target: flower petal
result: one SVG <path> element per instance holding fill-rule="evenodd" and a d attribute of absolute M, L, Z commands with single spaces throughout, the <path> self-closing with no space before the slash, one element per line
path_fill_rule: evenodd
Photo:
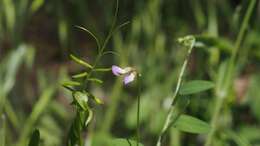
<path fill-rule="evenodd" d="M 117 76 L 121 75 L 125 73 L 125 70 L 115 65 L 113 65 L 112 68 L 112 73 Z"/>
<path fill-rule="evenodd" d="M 126 85 L 133 81 L 135 79 L 136 73 L 132 72 L 133 73 L 127 74 L 124 78 L 124 84 Z"/>

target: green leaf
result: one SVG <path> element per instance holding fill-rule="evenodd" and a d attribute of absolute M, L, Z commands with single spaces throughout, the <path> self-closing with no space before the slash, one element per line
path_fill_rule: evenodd
<path fill-rule="evenodd" d="M 83 72 L 83 73 L 76 74 L 71 77 L 74 78 L 76 78 L 74 79 L 86 77 L 88 74 L 87 72 Z"/>
<path fill-rule="evenodd" d="M 63 83 L 63 86 L 80 86 L 81 84 L 79 82 L 73 81 L 67 81 Z"/>
<path fill-rule="evenodd" d="M 104 104 L 104 102 L 99 98 L 90 93 L 89 96 L 98 104 Z"/>
<path fill-rule="evenodd" d="M 73 93 L 74 103 L 76 103 L 76 105 L 77 105 L 82 109 L 86 111 L 88 110 L 88 104 L 87 106 L 88 98 L 88 97 L 86 93 L 82 93 L 82 92 L 77 91 Z"/>
<path fill-rule="evenodd" d="M 111 71 L 111 68 L 98 68 L 93 70 L 96 72 L 104 72 Z"/>
<path fill-rule="evenodd" d="M 226 52 L 231 52 L 233 47 L 232 41 L 229 40 L 225 38 L 215 37 L 204 35 L 198 35 L 200 36 L 196 36 L 196 43 L 201 44 L 200 46 L 204 48 L 219 48 L 221 51 Z M 196 47 L 198 47 L 197 45 Z"/>
<path fill-rule="evenodd" d="M 38 129 L 35 129 L 30 139 L 28 146 L 39 146 L 40 140 L 40 133 Z"/>
<path fill-rule="evenodd" d="M 90 78 L 87 80 L 101 84 L 103 83 L 103 81 L 99 79 L 95 78 Z"/>
<path fill-rule="evenodd" d="M 182 95 L 185 95 L 192 94 L 204 91 L 210 89 L 214 87 L 214 83 L 210 82 L 211 81 L 197 80 L 193 80 L 195 81 L 191 81 L 183 84 L 180 89 L 179 93 Z"/>
<path fill-rule="evenodd" d="M 88 68 L 93 68 L 91 65 L 81 59 L 77 57 L 72 54 L 70 54 L 70 58 L 77 63 Z"/>
<path fill-rule="evenodd" d="M 173 126 L 179 130 L 184 132 L 200 134 L 207 133 L 210 131 L 210 126 L 209 124 L 194 117 L 187 115 L 181 115 L 174 124 Z"/>
<path fill-rule="evenodd" d="M 133 140 L 130 140 L 122 138 L 115 138 L 117 139 L 112 139 L 110 143 L 109 142 L 109 146 L 136 146 L 136 144 L 137 142 Z M 139 146 L 145 146 L 143 144 L 139 143 Z"/>
<path fill-rule="evenodd" d="M 88 111 L 88 115 L 87 119 L 85 123 L 85 126 L 89 126 L 88 125 L 93 118 L 93 112 L 89 107 Z"/>
<path fill-rule="evenodd" d="M 65 85 L 62 85 L 64 88 L 72 92 L 75 90 L 69 86 Z"/>

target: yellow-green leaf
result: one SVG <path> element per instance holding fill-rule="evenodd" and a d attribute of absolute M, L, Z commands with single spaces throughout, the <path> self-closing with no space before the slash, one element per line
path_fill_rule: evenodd
<path fill-rule="evenodd" d="M 76 104 L 77 105 L 82 109 L 86 111 L 88 110 L 88 104 L 87 106 L 88 98 L 88 97 L 86 93 L 82 93 L 82 92 L 77 91 L 73 93 L 74 100 Z"/>
<path fill-rule="evenodd" d="M 70 58 L 77 63 L 88 68 L 93 68 L 90 64 L 86 62 L 72 54 L 70 54 Z"/>
<path fill-rule="evenodd" d="M 74 78 L 76 78 L 74 79 L 86 77 L 88 74 L 87 72 L 83 72 L 83 73 L 76 74 L 71 77 Z"/>
<path fill-rule="evenodd" d="M 91 81 L 101 84 L 103 83 L 103 81 L 99 79 L 95 78 L 90 78 L 87 80 Z"/>

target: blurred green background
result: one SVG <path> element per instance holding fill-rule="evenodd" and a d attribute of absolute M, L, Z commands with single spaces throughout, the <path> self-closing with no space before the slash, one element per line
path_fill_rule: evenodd
<path fill-rule="evenodd" d="M 70 104 L 72 100 L 69 92 L 62 88 L 61 83 L 69 79 L 69 75 L 77 73 L 83 69 L 69 60 L 68 55 L 74 53 L 91 63 L 95 58 L 97 52 L 94 40 L 86 33 L 76 28 L 76 25 L 84 26 L 96 34 L 102 41 L 108 32 L 111 24 L 115 8 L 115 2 L 111 0 L 0 0 L 0 131 L 0 141 L 5 141 L 7 146 L 12 145 L 22 146 L 27 145 L 28 139 L 35 128 L 40 129 L 42 146 L 54 146 L 65 145 L 67 134 L 75 112 Z M 146 146 L 154 145 L 166 116 L 170 103 L 170 98 L 175 88 L 181 65 L 186 55 L 186 51 L 176 43 L 176 38 L 191 34 L 198 36 L 196 47 L 193 51 L 184 80 L 198 79 L 215 81 L 220 65 L 229 58 L 237 35 L 249 3 L 247 0 L 119 0 L 118 25 L 130 20 L 130 23 L 114 35 L 105 50 L 115 51 L 120 55 L 106 55 L 102 60 L 101 66 L 109 67 L 115 64 L 125 66 L 133 66 L 142 72 L 141 117 L 141 124 L 142 141 Z M 218 122 L 219 128 L 213 145 L 222 146 L 250 144 L 255 146 L 260 144 L 260 31 L 260 3 L 258 2 L 253 12 L 246 35 L 238 52 L 236 74 L 228 98 L 225 102 Z M 111 72 L 99 77 L 104 81 L 103 85 L 93 85 L 89 87 L 95 94 L 103 99 L 105 104 L 94 108 L 95 116 L 89 128 L 85 130 L 86 146 L 105 146 L 105 139 L 109 137 L 129 137 L 134 136 L 136 124 L 136 85 L 131 85 L 126 87 L 122 86 L 121 80 L 114 77 Z M 214 107 L 217 88 L 191 97 L 191 104 L 185 112 L 210 123 L 210 121 Z M 202 145 L 205 140 L 205 135 L 197 135 L 180 132 L 172 127 L 166 139 L 166 146 L 174 146 L 185 145 L 189 146 Z"/>

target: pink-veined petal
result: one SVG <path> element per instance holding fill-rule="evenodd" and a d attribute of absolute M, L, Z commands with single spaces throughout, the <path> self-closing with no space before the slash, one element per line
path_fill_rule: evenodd
<path fill-rule="evenodd" d="M 133 72 L 129 74 L 127 74 L 124 78 L 124 84 L 126 85 L 133 81 L 134 81 L 136 75 L 137 74 Z"/>
<path fill-rule="evenodd" d="M 115 65 L 113 65 L 112 68 L 112 73 L 117 76 L 121 75 L 125 73 L 125 70 Z"/>

